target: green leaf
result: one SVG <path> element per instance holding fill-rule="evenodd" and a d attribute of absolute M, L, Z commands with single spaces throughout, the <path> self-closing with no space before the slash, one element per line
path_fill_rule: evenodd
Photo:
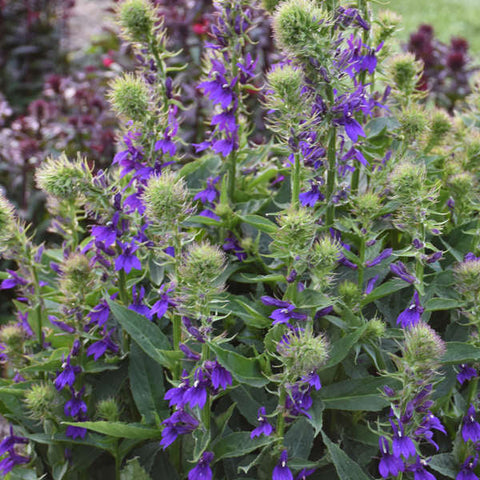
<path fill-rule="evenodd" d="M 323 370 L 331 367 L 336 365 L 345 359 L 352 347 L 356 344 L 363 334 L 367 326 L 368 325 L 364 325 L 353 332 L 345 336 L 333 343 L 330 353 L 329 359 L 326 365 L 318 370 Z"/>
<path fill-rule="evenodd" d="M 452 453 L 443 453 L 432 456 L 428 464 L 429 467 L 445 476 L 453 479 L 457 478 L 458 471 L 458 467 L 455 462 Z"/>
<path fill-rule="evenodd" d="M 219 226 L 223 223 L 213 218 L 212 218 L 201 215 L 197 215 L 189 217 L 188 218 L 185 222 L 190 224 L 192 223 L 196 223 L 204 225 L 215 226 Z"/>
<path fill-rule="evenodd" d="M 389 295 L 405 288 L 409 287 L 411 285 L 400 279 L 393 279 L 384 283 L 375 289 L 368 295 L 362 300 L 361 305 L 365 306 L 374 301 Z"/>
<path fill-rule="evenodd" d="M 201 456 L 208 446 L 211 438 L 210 430 L 205 430 L 201 428 L 197 428 L 193 433 L 193 437 L 195 441 L 195 444 L 193 453 L 193 457 L 192 462 L 198 462 Z"/>
<path fill-rule="evenodd" d="M 245 310 L 246 314 L 239 314 L 244 321 L 250 326 L 256 328 L 265 328 L 271 326 L 272 320 L 268 318 L 264 315 L 256 310 L 248 304 L 237 298 L 233 300 L 241 307 Z"/>
<path fill-rule="evenodd" d="M 209 342 L 209 347 L 216 355 L 218 362 L 231 373 L 234 378 L 240 383 L 248 384 L 252 386 L 259 387 L 266 385 L 269 381 L 262 375 L 262 371 L 259 362 L 257 358 L 248 358 L 229 350 L 223 349 L 217 345 Z"/>
<path fill-rule="evenodd" d="M 112 313 L 115 318 L 122 327 L 138 345 L 142 350 L 159 364 L 168 368 L 172 369 L 183 356 L 182 352 L 176 352 L 171 350 L 170 342 L 157 325 L 152 322 L 145 317 L 123 306 L 108 299 L 108 303 Z"/>
<path fill-rule="evenodd" d="M 236 274 L 232 276 L 232 280 L 241 283 L 252 283 L 279 282 L 285 282 L 285 276 L 280 274 L 259 275 L 248 273 L 239 272 L 241 273 Z"/>
<path fill-rule="evenodd" d="M 314 400 L 312 407 L 308 411 L 310 418 L 307 417 L 307 419 L 314 429 L 314 435 L 315 437 L 319 434 L 322 429 L 323 423 L 323 412 L 325 408 L 324 403 L 320 400 Z"/>
<path fill-rule="evenodd" d="M 238 216 L 242 221 L 252 226 L 261 231 L 270 235 L 274 233 L 278 230 L 278 226 L 273 222 L 263 217 L 256 215 L 247 214 L 247 215 Z"/>
<path fill-rule="evenodd" d="M 137 458 L 132 459 L 128 460 L 126 465 L 120 473 L 120 480 L 151 480 L 151 478 L 148 474 L 142 467 L 139 462 Z"/>
<path fill-rule="evenodd" d="M 230 458 L 239 457 L 249 453 L 261 447 L 275 442 L 276 440 L 274 436 L 267 437 L 262 435 L 261 437 L 250 438 L 250 432 L 234 432 L 222 438 L 217 439 L 212 446 L 216 461 L 225 458 Z"/>
<path fill-rule="evenodd" d="M 23 433 L 24 436 L 36 443 L 47 445 L 54 445 L 58 443 L 63 443 L 80 445 L 93 447 L 113 453 L 115 449 L 115 442 L 113 438 L 109 438 L 94 434 L 90 434 L 85 437 L 85 439 L 73 439 L 62 433 L 50 434 L 38 433 L 40 434 L 33 434 Z"/>
<path fill-rule="evenodd" d="M 447 349 L 445 355 L 441 358 L 442 363 L 447 364 L 457 364 L 473 362 L 480 360 L 480 348 L 475 347 L 471 344 L 460 342 L 446 342 Z"/>
<path fill-rule="evenodd" d="M 119 422 L 97 421 L 87 421 L 85 422 L 61 422 L 64 424 L 85 428 L 89 430 L 116 438 L 123 438 L 145 440 L 159 438 L 161 437 L 161 431 L 157 428 L 151 428 L 138 424 L 130 424 Z"/>
<path fill-rule="evenodd" d="M 314 430 L 306 418 L 300 418 L 293 423 L 289 428 L 284 439 L 284 444 L 288 451 L 289 457 L 294 457 L 308 459 L 313 444 L 314 436 Z"/>
<path fill-rule="evenodd" d="M 381 396 L 379 390 L 386 385 L 391 385 L 394 383 L 391 379 L 379 377 L 367 377 L 365 378 L 352 379 L 336 383 L 323 387 L 315 396 L 323 402 L 326 409 L 332 409 L 356 411 L 378 411 L 389 405 L 388 402 Z"/>
<path fill-rule="evenodd" d="M 310 289 L 306 289 L 297 294 L 296 306 L 299 308 L 305 308 L 303 309 L 312 308 L 316 308 L 325 307 L 331 305 L 332 303 L 331 299 L 330 299 L 320 292 Z"/>
<path fill-rule="evenodd" d="M 454 299 L 446 298 L 432 298 L 426 302 L 425 307 L 425 311 L 432 311 L 449 310 L 456 309 L 462 307 L 462 303 Z"/>
<path fill-rule="evenodd" d="M 328 450 L 338 475 L 341 480 L 371 480 L 371 477 L 364 473 L 360 466 L 354 461 L 337 445 L 332 442 L 325 433 L 322 432 L 323 440 Z"/>
<path fill-rule="evenodd" d="M 136 342 L 132 341 L 130 345 L 129 366 L 129 382 L 132 395 L 138 410 L 148 424 L 155 424 L 157 415 L 161 418 L 167 418 L 169 409 L 163 399 L 165 391 L 163 374 L 162 370 L 154 360 L 143 352 Z"/>

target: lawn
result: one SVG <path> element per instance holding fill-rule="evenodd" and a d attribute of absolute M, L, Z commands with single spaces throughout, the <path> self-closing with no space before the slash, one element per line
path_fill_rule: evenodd
<path fill-rule="evenodd" d="M 443 41 L 448 42 L 451 36 L 462 36 L 468 39 L 471 46 L 471 51 L 480 57 L 480 0 L 392 0 L 389 2 L 385 1 L 383 5 L 377 5 L 375 9 L 389 9 L 401 14 L 404 20 L 404 24 L 403 31 L 399 34 L 401 39 L 407 40 L 410 33 L 414 31 L 422 23 L 429 23 L 433 25 L 437 36 Z"/>

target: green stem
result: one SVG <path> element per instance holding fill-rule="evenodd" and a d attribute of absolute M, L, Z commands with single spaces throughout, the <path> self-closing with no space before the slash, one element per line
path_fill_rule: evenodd
<path fill-rule="evenodd" d="M 291 177 L 291 201 L 292 207 L 296 210 L 299 208 L 300 204 L 299 205 L 300 184 L 300 156 L 298 152 L 294 154 L 294 164 Z"/>
<path fill-rule="evenodd" d="M 118 281 L 118 285 L 120 298 L 122 302 L 125 306 L 128 306 L 129 302 L 128 295 L 126 288 L 126 277 L 124 269 L 119 271 Z"/>
<path fill-rule="evenodd" d="M 478 380 L 478 377 L 473 379 L 470 383 L 468 393 L 467 409 L 472 403 L 477 393 L 479 378 Z"/>
<path fill-rule="evenodd" d="M 356 166 L 351 178 L 351 192 L 354 196 L 358 191 L 359 182 L 360 174 L 361 164 L 356 165 Z"/>
<path fill-rule="evenodd" d="M 358 285 L 361 291 L 363 291 L 364 276 L 365 266 L 364 267 L 365 261 L 365 254 L 366 244 L 364 236 L 363 238 L 362 236 L 360 246 L 359 257 L 360 261 L 358 267 Z"/>
<path fill-rule="evenodd" d="M 335 207 L 332 201 L 333 193 L 335 188 L 336 172 L 336 127 L 331 127 L 329 133 L 328 147 L 327 156 L 328 162 L 327 185 L 327 199 L 328 203 L 327 212 L 326 224 L 327 228 L 331 227 L 333 224 L 335 209 Z"/>
<path fill-rule="evenodd" d="M 277 418 L 277 423 L 276 427 L 277 435 L 283 442 L 285 423 L 284 409 L 286 398 L 286 391 L 283 385 L 280 387 L 279 404 L 280 410 L 279 414 Z"/>
<path fill-rule="evenodd" d="M 39 279 L 37 269 L 36 269 L 32 258 L 31 265 L 31 271 L 34 281 L 34 294 L 35 298 L 38 303 L 35 308 L 35 324 L 38 343 L 41 348 L 42 346 L 42 328 L 43 324 L 42 315 L 42 301 L 41 297 Z"/>
<path fill-rule="evenodd" d="M 235 187 L 236 179 L 236 155 L 233 151 L 229 159 L 228 183 L 228 195 L 230 203 L 233 207 L 234 203 Z"/>
<path fill-rule="evenodd" d="M 121 463 L 121 459 L 119 457 L 119 448 L 118 441 L 117 439 L 116 444 L 114 457 L 115 459 L 115 480 L 120 480 Z"/>

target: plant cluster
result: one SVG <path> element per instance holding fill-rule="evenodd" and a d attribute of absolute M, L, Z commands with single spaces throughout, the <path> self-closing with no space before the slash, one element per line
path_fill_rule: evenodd
<path fill-rule="evenodd" d="M 472 75 L 479 68 L 471 64 L 472 60 L 468 52 L 469 46 L 468 41 L 461 37 L 451 38 L 449 45 L 437 40 L 432 25 L 424 24 L 419 26 L 418 31 L 411 34 L 407 46 L 407 50 L 415 55 L 415 59 L 423 61 L 423 70 L 418 87 L 422 90 L 427 90 L 437 105 L 442 107 L 452 113 L 457 103 L 462 101 L 471 93 L 470 82 Z"/>
<path fill-rule="evenodd" d="M 419 84 L 423 68 L 411 53 L 388 57 L 398 18 L 387 12 L 374 19 L 367 0 L 352 2 L 297 0 L 254 2 L 250 0 L 215 0 L 202 57 L 202 77 L 195 88 L 204 98 L 207 127 L 192 133 L 180 70 L 188 70 L 170 48 L 164 21 L 149 0 L 125 0 L 119 4 L 117 16 L 124 40 L 132 45 L 138 61 L 137 71 L 117 76 L 110 84 L 109 99 L 125 130 L 110 168 L 95 171 L 87 157 L 64 154 L 44 160 L 34 173 L 37 186 L 46 193 L 53 241 L 41 245 L 7 199 L 0 196 L 0 253 L 11 262 L 0 287 L 15 292 L 15 318 L 0 329 L 0 356 L 6 374 L 0 381 L 0 411 L 13 426 L 0 445 L 0 471 L 9 478 L 97 479 L 181 479 L 364 480 L 372 478 L 426 480 L 477 480 L 480 437 L 478 382 L 480 363 L 480 275 L 479 228 L 480 88 L 474 84 L 465 109 L 453 120 L 444 110 L 425 107 Z M 263 74 L 255 55 L 253 32 L 270 11 L 274 38 L 280 61 Z M 255 90 L 271 134 L 256 142 L 256 123 L 248 102 Z"/>

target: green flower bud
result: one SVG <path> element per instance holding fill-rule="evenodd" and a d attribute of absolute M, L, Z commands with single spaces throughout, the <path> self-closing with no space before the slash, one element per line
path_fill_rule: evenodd
<path fill-rule="evenodd" d="M 318 226 L 314 217 L 310 210 L 300 208 L 297 210 L 290 210 L 279 216 L 277 221 L 280 227 L 274 235 L 274 239 L 270 246 L 271 251 L 280 258 L 304 259 L 308 256 L 316 236 L 318 230 Z"/>
<path fill-rule="evenodd" d="M 262 5 L 265 10 L 271 13 L 275 10 L 275 8 L 279 5 L 282 0 L 262 0 Z"/>
<path fill-rule="evenodd" d="M 471 260 L 460 263 L 454 268 L 455 276 L 455 283 L 456 289 L 460 292 L 469 300 L 479 299 L 480 291 L 480 260 Z"/>
<path fill-rule="evenodd" d="M 273 17 L 273 23 L 274 37 L 280 48 L 295 57 L 302 59 L 307 59 L 311 57 L 318 58 L 319 55 L 325 55 L 326 49 L 323 48 L 326 41 L 326 22 L 327 18 L 325 12 L 317 6 L 315 2 L 311 0 L 287 0 L 280 5 Z"/>
<path fill-rule="evenodd" d="M 16 226 L 15 218 L 14 213 L 14 208 L 6 198 L 0 193 L 0 253 L 3 251 L 7 244 L 13 237 L 15 232 Z"/>
<path fill-rule="evenodd" d="M 395 167 L 390 178 L 392 189 L 396 196 L 397 196 L 403 200 L 410 198 L 416 198 L 418 193 L 426 191 L 425 185 L 426 177 L 426 170 L 424 165 L 415 165 L 409 162 L 403 162 Z"/>
<path fill-rule="evenodd" d="M 286 339 L 282 339 L 277 345 L 277 350 L 280 355 L 289 375 L 293 379 L 300 376 L 306 375 L 324 366 L 328 360 L 329 344 L 325 336 L 321 335 L 316 336 L 311 332 L 307 330 L 290 332 L 286 335 Z"/>
<path fill-rule="evenodd" d="M 339 296 L 344 302 L 348 306 L 352 307 L 356 305 L 361 298 L 361 292 L 357 284 L 351 281 L 347 280 L 339 284 L 338 288 L 338 292 Z"/>
<path fill-rule="evenodd" d="M 31 418 L 38 420 L 44 420 L 52 416 L 57 402 L 56 399 L 57 395 L 55 389 L 51 383 L 41 383 L 37 384 L 33 384 L 31 388 L 25 392 L 25 397 L 24 402 L 30 413 Z"/>
<path fill-rule="evenodd" d="M 296 111 L 300 109 L 304 111 L 304 104 L 301 91 L 304 83 L 304 76 L 302 70 L 291 65 L 285 65 L 272 69 L 267 75 L 268 84 L 273 91 L 273 93 L 267 96 L 268 105 L 272 108 L 282 108 L 288 111 L 292 109 Z"/>
<path fill-rule="evenodd" d="M 61 267 L 62 272 L 59 283 L 60 290 L 68 300 L 75 302 L 83 298 L 91 292 L 95 279 L 95 274 L 90 265 L 89 259 L 84 254 L 78 253 L 73 253 L 64 261 Z"/>
<path fill-rule="evenodd" d="M 387 10 L 378 12 L 377 27 L 375 33 L 375 40 L 374 44 L 379 44 L 385 41 L 393 35 L 398 28 L 402 20 L 401 16 L 394 12 Z"/>
<path fill-rule="evenodd" d="M 172 171 L 164 171 L 161 176 L 152 176 L 149 180 L 143 194 L 143 200 L 145 204 L 146 214 L 153 223 L 154 227 L 158 227 L 163 231 L 168 230 L 172 224 L 182 222 L 187 217 L 191 206 L 188 200 L 189 194 L 187 187 L 183 179 L 179 177 Z"/>
<path fill-rule="evenodd" d="M 23 353 L 23 347 L 25 340 L 25 331 L 20 325 L 11 323 L 3 326 L 0 330 L 0 342 L 4 344 L 6 350 L 7 356 L 12 353 L 17 355 Z"/>
<path fill-rule="evenodd" d="M 155 22 L 155 12 L 150 3 L 146 0 L 127 0 L 119 5 L 118 14 L 118 18 L 123 32 L 127 39 L 136 42 L 146 42 L 151 38 Z"/>
<path fill-rule="evenodd" d="M 478 170 L 480 162 L 480 133 L 474 130 L 469 133 L 466 139 L 466 149 L 467 163 L 467 167 L 472 170 Z"/>
<path fill-rule="evenodd" d="M 99 401 L 97 404 L 97 416 L 101 419 L 112 422 L 118 421 L 119 417 L 119 409 L 115 399 L 113 398 L 110 398 Z"/>
<path fill-rule="evenodd" d="M 149 107 L 150 93 L 146 85 L 142 79 L 132 74 L 125 74 L 121 77 L 115 79 L 111 86 L 111 91 L 109 95 L 110 102 L 117 113 L 126 117 L 134 121 L 140 122 L 146 119 L 149 114 Z"/>
<path fill-rule="evenodd" d="M 368 224 L 379 215 L 382 207 L 382 200 L 377 193 L 371 192 L 365 192 L 365 193 L 357 195 L 353 201 L 352 213 L 355 215 L 362 225 L 366 226 Z"/>
<path fill-rule="evenodd" d="M 446 350 L 445 344 L 438 334 L 426 323 L 420 322 L 405 331 L 405 337 L 403 349 L 403 358 L 411 370 L 420 374 L 432 374 L 438 366 L 441 358 Z"/>
<path fill-rule="evenodd" d="M 439 144 L 445 137 L 452 129 L 452 124 L 451 120 L 449 116 L 445 111 L 441 110 L 435 110 L 432 116 L 430 126 L 431 133 L 431 137 L 437 140 Z"/>
<path fill-rule="evenodd" d="M 448 184 L 452 191 L 455 196 L 463 196 L 467 195 L 473 191 L 476 182 L 475 177 L 472 173 L 463 171 L 455 174 L 448 179 Z"/>
<path fill-rule="evenodd" d="M 48 157 L 36 171 L 35 176 L 38 188 L 55 197 L 60 200 L 65 200 L 72 201 L 78 198 L 78 196 L 85 192 L 92 181 L 92 177 L 91 172 L 85 160 L 70 161 L 64 153 L 58 158 Z"/>
<path fill-rule="evenodd" d="M 199 290 L 208 289 L 223 272 L 225 265 L 225 254 L 219 248 L 206 243 L 202 243 L 193 245 L 189 248 L 179 268 L 179 280 L 188 286 L 194 286 Z"/>
<path fill-rule="evenodd" d="M 381 320 L 377 318 L 374 318 L 367 322 L 367 327 L 361 338 L 362 341 L 366 343 L 378 343 L 378 340 L 384 337 L 386 331 L 386 327 L 385 323 Z"/>
<path fill-rule="evenodd" d="M 340 244 L 329 236 L 324 236 L 319 239 L 314 245 L 314 252 L 313 257 L 317 265 L 323 269 L 331 270 L 336 266 L 341 248 Z"/>
<path fill-rule="evenodd" d="M 388 66 L 388 72 L 392 82 L 397 91 L 406 97 L 408 97 L 415 92 L 422 70 L 422 66 L 415 58 L 414 54 L 410 53 L 402 53 L 393 57 Z"/>
<path fill-rule="evenodd" d="M 399 118 L 401 129 L 405 137 L 406 141 L 410 142 L 418 139 L 422 133 L 426 130 L 427 126 L 427 118 L 423 110 L 416 106 L 411 106 L 401 111 Z"/>

